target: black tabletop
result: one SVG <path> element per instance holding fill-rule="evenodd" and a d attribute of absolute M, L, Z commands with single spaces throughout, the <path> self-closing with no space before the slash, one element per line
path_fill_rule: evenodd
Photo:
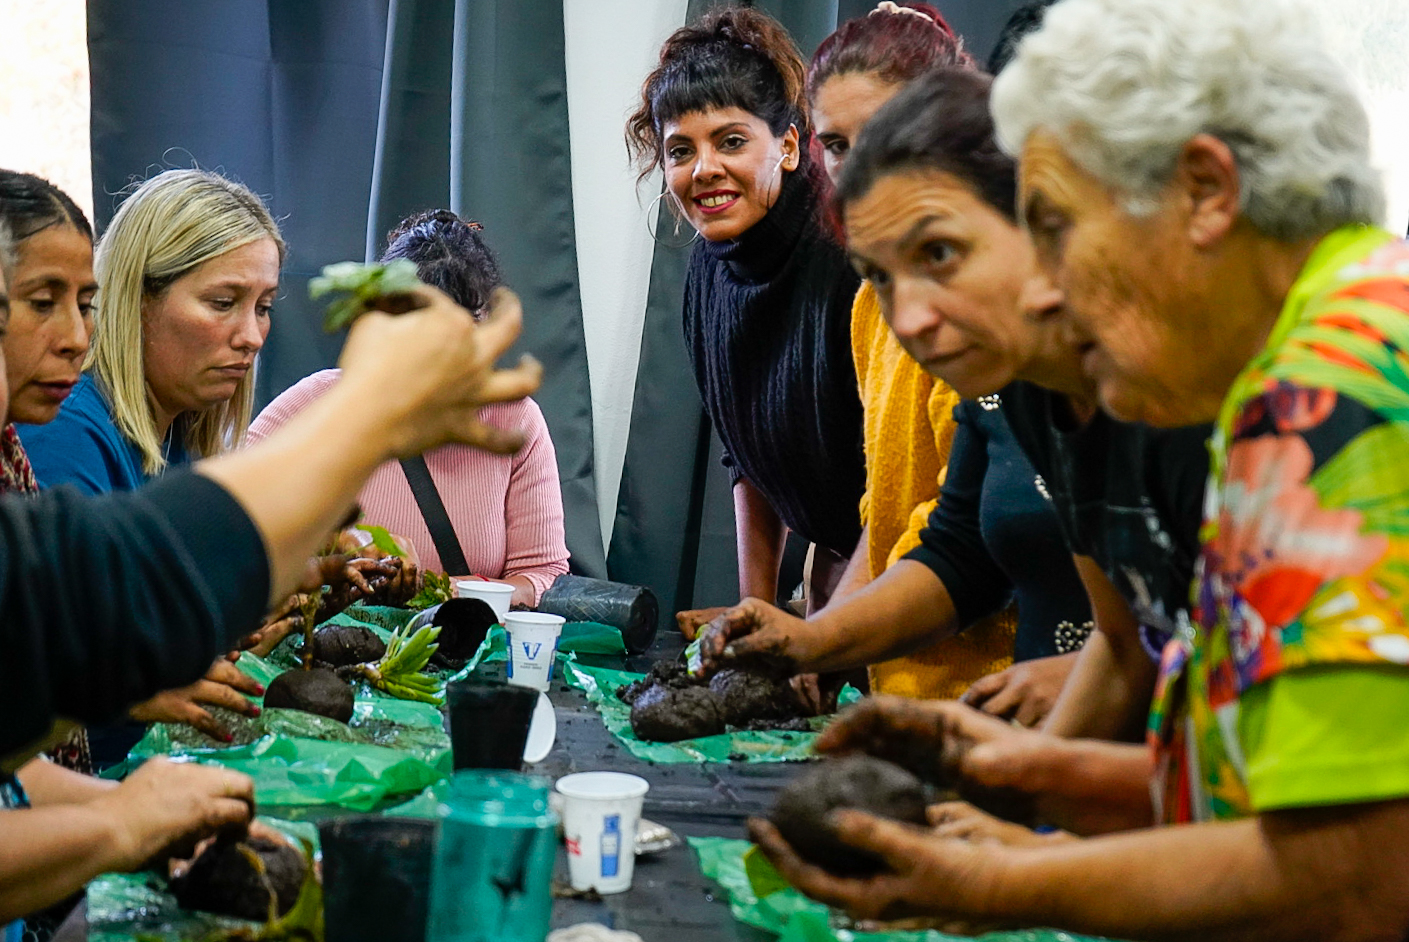
<path fill-rule="evenodd" d="M 556 681 L 548 693 L 557 711 L 557 742 L 548 758 L 527 771 L 555 778 L 572 772 L 598 770 L 622 771 L 642 776 L 651 783 L 643 811 L 646 818 L 672 828 L 679 836 L 744 837 L 743 820 L 769 809 L 776 791 L 804 769 L 801 763 L 767 763 L 655 764 L 635 758 L 607 731 L 597 711 L 580 691 Z M 774 936 L 735 922 L 719 889 L 701 874 L 693 850 L 683 844 L 656 855 L 637 858 L 632 889 L 597 901 L 556 899 L 551 925 L 557 929 L 589 921 L 634 932 L 648 942 L 764 942 Z M 627 659 L 584 658 L 591 663 L 643 672 L 654 659 L 677 657 L 684 644 L 674 632 L 660 638 L 649 654 Z M 81 905 L 55 936 L 55 942 L 86 942 L 87 928 Z M 566 883 L 566 856 L 560 851 L 557 874 Z"/>

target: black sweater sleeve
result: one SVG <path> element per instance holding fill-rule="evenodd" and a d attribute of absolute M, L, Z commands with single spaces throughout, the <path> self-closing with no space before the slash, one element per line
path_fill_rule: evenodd
<path fill-rule="evenodd" d="M 0 694 L 0 753 L 39 738 L 57 716 L 92 723 L 104 721 L 162 690 L 183 686 L 198 679 L 220 653 L 258 624 L 266 608 L 270 586 L 267 555 L 258 529 L 233 497 L 209 478 L 187 471 L 174 471 L 138 491 L 87 497 L 63 487 L 32 497 L 0 498 Z"/>
<path fill-rule="evenodd" d="M 980 513 L 984 483 L 989 467 L 986 437 L 973 421 L 971 403 L 965 402 L 955 407 L 956 432 L 950 454 L 946 476 L 937 504 L 920 535 L 921 544 L 904 557 L 929 567 L 944 584 L 956 609 L 960 625 L 965 628 L 982 618 L 999 610 L 1011 599 L 1013 588 L 1006 574 L 992 557 L 981 532 Z"/>

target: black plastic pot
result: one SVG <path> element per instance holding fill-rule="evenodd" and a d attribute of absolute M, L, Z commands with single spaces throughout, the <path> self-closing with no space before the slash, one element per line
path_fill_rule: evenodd
<path fill-rule="evenodd" d="M 359 815 L 324 820 L 319 822 L 326 942 L 426 942 L 437 820 Z"/>

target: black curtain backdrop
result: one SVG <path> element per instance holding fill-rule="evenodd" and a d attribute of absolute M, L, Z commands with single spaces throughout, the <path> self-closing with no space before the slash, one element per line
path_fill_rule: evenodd
<path fill-rule="evenodd" d="M 387 230 L 409 212 L 444 205 L 482 221 L 512 286 L 523 296 L 527 318 L 522 346 L 543 360 L 548 378 L 539 396 L 557 450 L 574 571 L 652 586 L 666 610 L 733 602 L 738 593 L 732 503 L 716 437 L 703 416 L 686 358 L 681 327 L 682 282 L 689 250 L 662 244 L 654 252 L 629 440 L 608 563 L 600 539 L 594 481 L 592 415 L 576 263 L 561 2 L 475 0 L 88 0 L 94 186 L 98 227 L 110 220 L 122 189 L 167 167 L 195 165 L 224 172 L 267 197 L 292 247 L 273 331 L 261 359 L 259 394 L 264 402 L 306 374 L 333 364 L 341 341 L 322 332 L 306 281 L 328 262 L 379 255 Z M 781 19 L 807 56 L 839 21 L 871 11 L 874 0 L 755 0 L 754 5 Z M 985 56 L 1017 0 L 951 0 L 937 4 L 979 57 Z M 723 0 L 689 0 L 691 20 Z M 662 209 L 658 234 L 674 245 L 673 223 Z"/>
<path fill-rule="evenodd" d="M 532 5 L 500 0 L 223 0 L 194 4 L 181 0 L 90 0 L 88 6 L 95 192 L 100 226 L 110 218 L 118 200 L 104 197 L 165 167 L 199 165 L 237 178 L 268 199 L 292 248 L 273 332 L 262 356 L 259 392 L 263 402 L 303 376 L 333 363 L 341 341 L 323 334 L 305 283 L 326 263 L 378 254 L 388 227 L 410 212 L 444 205 L 480 220 L 528 314 L 521 346 L 545 364 L 547 381 L 536 398 L 544 410 L 557 452 L 574 571 L 605 576 L 594 484 L 591 404 L 577 280 L 571 197 L 562 14 L 559 4 Z"/>

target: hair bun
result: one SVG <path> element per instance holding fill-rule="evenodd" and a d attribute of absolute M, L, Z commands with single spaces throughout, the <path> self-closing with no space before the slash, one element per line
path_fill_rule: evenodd
<path fill-rule="evenodd" d="M 414 214 L 404 219 L 387 234 L 386 241 L 388 246 L 407 233 L 422 226 L 449 227 L 463 225 L 474 231 L 481 231 L 485 228 L 482 223 L 474 220 L 464 219 L 452 211 L 445 209 L 433 209 Z"/>

